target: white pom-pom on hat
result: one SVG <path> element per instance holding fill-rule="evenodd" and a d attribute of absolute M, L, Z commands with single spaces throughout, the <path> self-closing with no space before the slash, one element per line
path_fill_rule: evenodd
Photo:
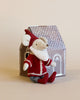
<path fill-rule="evenodd" d="M 30 35 L 25 34 L 23 37 L 23 41 L 22 42 L 24 46 L 29 46 L 30 39 L 31 39 Z"/>
<path fill-rule="evenodd" d="M 35 36 L 30 30 L 26 29 L 25 28 L 26 35 L 29 35 L 30 36 L 29 40 L 31 41 L 27 42 L 30 44 L 28 45 L 29 47 L 32 46 L 33 42 L 37 39 L 39 38 Z"/>

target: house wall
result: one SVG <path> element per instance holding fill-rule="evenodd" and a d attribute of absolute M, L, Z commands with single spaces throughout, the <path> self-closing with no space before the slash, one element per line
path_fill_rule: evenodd
<path fill-rule="evenodd" d="M 59 73 L 59 76 L 65 75 L 65 50 L 54 50 L 49 48 L 48 51 L 49 55 L 51 58 L 52 59 L 56 62 L 57 64 L 57 65 L 54 69 L 55 72 L 56 70 L 58 75 Z M 61 62 L 57 61 L 54 59 L 53 59 L 54 55 L 56 59 L 57 55 L 61 56 L 59 57 L 59 61 L 61 59 Z M 60 67 L 61 65 L 61 69 Z M 61 57 L 62 58 L 60 58 L 60 57 Z"/>
<path fill-rule="evenodd" d="M 26 76 L 27 74 L 26 75 L 27 71 L 23 71 L 23 67 L 24 59 L 24 55 L 26 51 L 26 47 L 21 44 L 20 47 L 20 52 L 19 50 L 20 54 L 19 58 L 20 60 L 19 59 L 20 67 L 20 75 Z"/>

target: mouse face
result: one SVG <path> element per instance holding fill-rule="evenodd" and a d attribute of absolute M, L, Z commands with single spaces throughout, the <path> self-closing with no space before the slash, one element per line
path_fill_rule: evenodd
<path fill-rule="evenodd" d="M 47 43 L 47 39 L 42 37 L 40 38 L 39 38 L 35 40 L 30 48 L 31 51 L 33 55 L 34 55 L 39 59 L 45 61 L 47 61 L 49 57 L 47 49 L 48 45 Z"/>
<path fill-rule="evenodd" d="M 42 38 L 37 39 L 33 42 L 32 47 L 37 50 L 43 50 L 47 48 L 48 47 L 47 40 L 45 38 L 41 37 Z"/>

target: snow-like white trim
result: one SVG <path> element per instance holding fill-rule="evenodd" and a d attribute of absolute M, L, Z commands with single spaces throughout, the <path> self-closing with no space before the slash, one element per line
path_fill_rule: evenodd
<path fill-rule="evenodd" d="M 45 72 L 41 74 L 33 73 L 28 73 L 28 75 L 36 75 L 40 76 L 46 74 L 48 72 Z"/>
<path fill-rule="evenodd" d="M 53 63 L 54 61 L 56 56 L 58 56 L 60 59 L 60 74 L 62 74 L 62 59 L 61 55 L 57 53 L 58 54 L 55 54 L 53 58 Z M 54 70 L 54 69 L 53 68 L 53 70 Z"/>
<path fill-rule="evenodd" d="M 64 50 L 64 76 L 66 74 L 65 69 L 66 65 L 65 67 L 66 60 L 65 55 L 66 57 L 66 50 Z"/>
<path fill-rule="evenodd" d="M 56 74 L 56 76 L 62 76 L 64 74 Z"/>
<path fill-rule="evenodd" d="M 50 59 L 49 59 L 47 65 L 46 63 L 46 67 L 50 62 Z"/>
<path fill-rule="evenodd" d="M 32 63 L 27 59 L 26 62 L 27 60 L 30 64 L 30 67 L 32 67 Z"/>

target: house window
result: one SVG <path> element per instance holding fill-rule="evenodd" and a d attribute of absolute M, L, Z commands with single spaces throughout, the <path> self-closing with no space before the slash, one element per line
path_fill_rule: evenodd
<path fill-rule="evenodd" d="M 26 59 L 28 57 L 29 53 L 26 53 Z"/>
<path fill-rule="evenodd" d="M 29 52 L 25 52 L 24 55 L 24 60 L 29 56 Z"/>

